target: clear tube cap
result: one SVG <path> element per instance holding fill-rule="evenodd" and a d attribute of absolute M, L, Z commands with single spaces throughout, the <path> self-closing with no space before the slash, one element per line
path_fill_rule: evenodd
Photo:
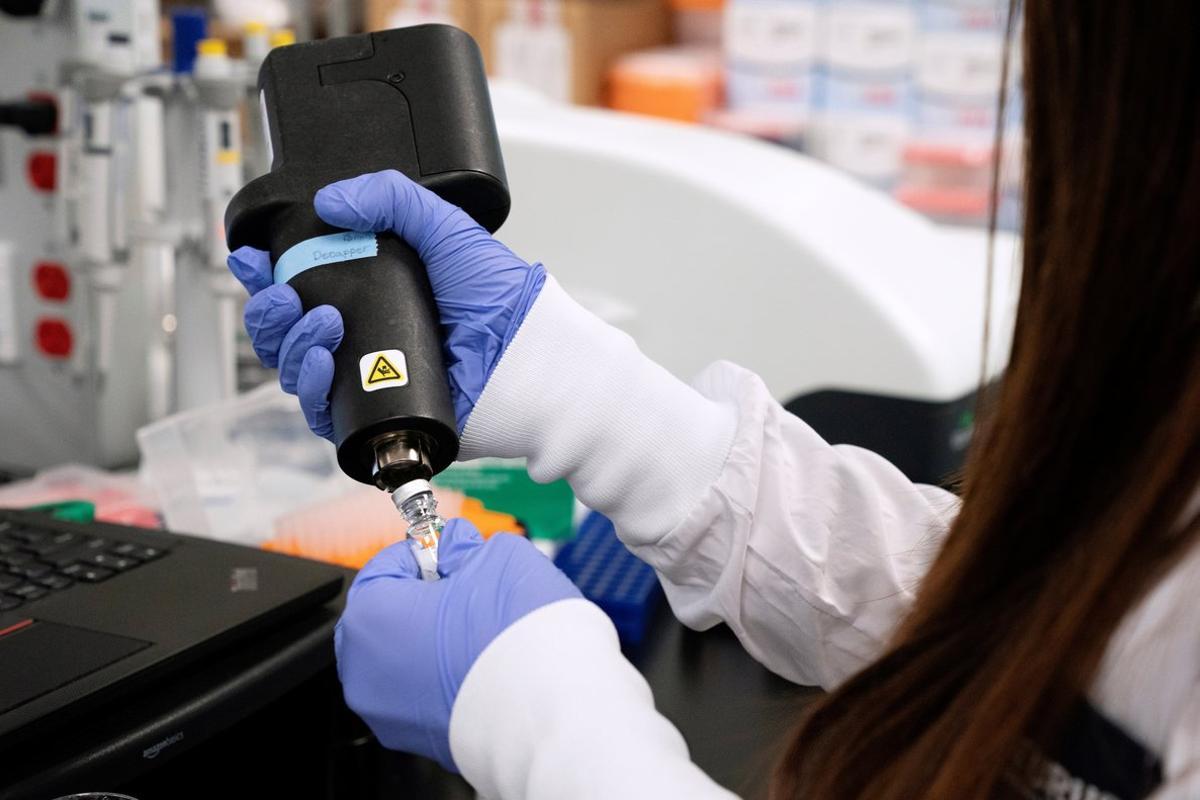
<path fill-rule="evenodd" d="M 431 484 L 428 480 L 420 479 L 415 479 L 402 485 L 392 493 L 392 499 L 397 509 L 402 511 L 403 504 L 413 497 L 423 493 L 432 493 L 433 489 Z"/>

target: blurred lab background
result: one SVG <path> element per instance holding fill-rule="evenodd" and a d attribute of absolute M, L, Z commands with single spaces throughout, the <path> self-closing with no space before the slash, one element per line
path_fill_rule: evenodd
<path fill-rule="evenodd" d="M 306 40 L 432 22 L 456 24 L 476 37 L 486 63 L 513 196 L 513 215 L 498 236 L 529 260 L 542 260 L 587 307 L 634 336 L 645 351 L 686 380 L 716 358 L 732 359 L 760 373 L 779 399 L 830 439 L 876 448 L 917 480 L 940 481 L 952 475 L 970 438 L 976 388 L 1002 369 L 1012 302 L 1021 112 L 1015 93 L 1000 114 L 1008 4 L 998 0 L 225 0 L 204 4 L 144 0 L 0 1 L 0 294 L 0 505 L 14 508 L 83 500 L 100 519 L 192 532 L 358 566 L 399 533 L 388 497 L 342 476 L 330 445 L 309 435 L 294 402 L 259 364 L 240 326 L 245 294 L 226 271 L 222 213 L 241 185 L 270 168 L 256 86 L 257 69 L 271 48 Z M 573 537 L 584 515 L 566 485 L 538 486 L 519 463 L 492 461 L 455 466 L 437 480 L 444 511 L 473 518 L 485 532 L 520 529 L 552 550 Z M 987 297 L 991 298 L 992 351 L 981 354 Z M 1009 86 L 1019 85 L 1019 58 L 1009 61 Z M 988 236 L 993 194 L 1000 233 Z M 989 247 L 998 268 L 988 284 Z"/>
<path fill-rule="evenodd" d="M 1003 370 L 1015 302 L 1021 107 L 1015 91 L 1000 112 L 1007 32 L 1007 0 L 216 0 L 206 3 L 141 0 L 0 0 L 0 507 L 49 509 L 64 516 L 176 530 L 358 567 L 402 533 L 388 495 L 343 476 L 331 445 L 310 434 L 296 403 L 259 364 L 242 329 L 243 291 L 227 271 L 223 210 L 238 188 L 271 168 L 255 78 L 270 49 L 308 40 L 431 22 L 455 24 L 475 36 L 485 61 L 514 206 L 498 237 L 527 259 L 541 261 L 582 304 L 635 338 L 645 352 L 687 381 L 716 359 L 736 361 L 760 374 L 777 399 L 831 441 L 871 447 L 918 481 L 951 481 L 972 434 L 976 390 Z M 578 505 L 566 483 L 538 485 L 521 462 L 492 460 L 454 465 L 434 481 L 443 515 L 469 517 L 488 535 L 505 529 L 529 535 L 612 616 L 628 649 L 653 640 L 636 662 L 652 679 L 664 713 L 683 720 L 696 761 L 728 787 L 760 785 L 771 755 L 761 748 L 789 726 L 797 690 L 754 666 L 730 635 L 714 646 L 669 624 L 655 575 L 620 546 L 607 522 Z M 721 714 L 694 714 L 700 684 L 680 677 L 680 662 L 718 687 L 732 717 L 759 715 L 731 740 Z M 1012 58 L 1007 86 L 1020 85 L 1020 59 Z"/>

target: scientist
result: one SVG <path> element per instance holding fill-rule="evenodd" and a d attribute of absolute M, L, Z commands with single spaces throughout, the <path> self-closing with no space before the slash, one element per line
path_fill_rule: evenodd
<path fill-rule="evenodd" d="M 755 374 L 718 362 L 689 387 L 641 354 L 631 339 L 582 309 L 542 268 L 519 259 L 461 212 L 393 171 L 333 183 L 315 196 L 316 212 L 331 225 L 359 231 L 393 231 L 416 249 L 427 266 L 441 318 L 464 457 L 525 457 L 536 480 L 568 479 L 581 501 L 613 518 L 623 543 L 657 570 L 675 615 L 694 629 L 727 623 L 754 658 L 790 680 L 830 691 L 806 711 L 773 779 L 774 798 L 1200 798 L 1200 524 L 1200 46 L 1200 5 L 1191 0 L 1044 0 L 1025 8 L 1027 152 L 1023 282 L 1010 367 L 969 457 L 962 497 L 910 482 L 884 459 L 856 447 L 830 445 L 778 404 Z M 690 761 L 681 734 L 656 711 L 647 684 L 622 656 L 611 622 L 526 540 L 505 534 L 484 542 L 468 524 L 454 520 L 443 534 L 440 582 L 422 583 L 408 546 L 386 548 L 357 577 L 337 633 L 338 666 L 347 701 L 387 747 L 424 754 L 461 773 L 488 799 L 729 797 Z M 245 314 L 256 351 L 298 398 L 314 432 L 330 435 L 328 396 L 342 321 L 328 306 L 303 312 L 292 288 L 272 284 L 265 254 L 242 249 L 230 266 L 253 295 Z M 765 298 L 763 313 L 787 313 Z"/>

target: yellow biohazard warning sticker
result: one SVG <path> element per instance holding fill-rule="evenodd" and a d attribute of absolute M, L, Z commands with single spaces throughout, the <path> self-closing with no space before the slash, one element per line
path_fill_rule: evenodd
<path fill-rule="evenodd" d="M 405 354 L 399 350 L 386 350 L 365 354 L 360 359 L 360 372 L 363 391 L 370 392 L 408 385 L 408 375 Z"/>

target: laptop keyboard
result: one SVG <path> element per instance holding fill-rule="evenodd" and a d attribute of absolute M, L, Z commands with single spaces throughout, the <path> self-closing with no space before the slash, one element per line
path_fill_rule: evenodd
<path fill-rule="evenodd" d="M 163 548 L 146 546 L 94 535 L 4 520 L 0 520 L 0 612 L 8 611 L 57 591 L 65 590 L 78 583 L 98 583 L 166 555 L 169 551 Z"/>

